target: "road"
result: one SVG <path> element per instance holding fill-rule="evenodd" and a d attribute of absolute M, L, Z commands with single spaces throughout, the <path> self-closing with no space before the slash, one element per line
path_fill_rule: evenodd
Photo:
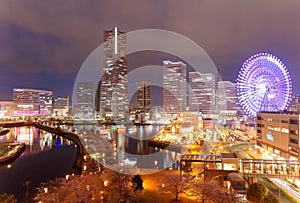
<path fill-rule="evenodd" d="M 280 202 L 283 203 L 290 203 L 290 202 L 284 193 L 280 192 L 278 187 L 271 183 L 270 180 L 269 180 L 265 178 L 258 178 L 258 182 L 259 182 L 265 185 L 271 192 L 272 193 L 279 198 L 280 196 Z"/>

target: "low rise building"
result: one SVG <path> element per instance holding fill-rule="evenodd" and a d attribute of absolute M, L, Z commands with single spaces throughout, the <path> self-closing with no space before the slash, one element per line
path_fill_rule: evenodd
<path fill-rule="evenodd" d="M 14 88 L 13 91 L 13 102 L 16 106 L 13 112 L 13 116 L 33 115 L 42 114 L 52 114 L 53 112 L 53 107 L 54 101 L 53 96 L 53 92 L 51 91 L 42 90 L 34 89 Z"/>
<path fill-rule="evenodd" d="M 11 113 L 14 111 L 15 107 L 15 103 L 14 105 L 13 101 L 0 101 L 0 118 L 7 117 L 11 116 Z"/>
<path fill-rule="evenodd" d="M 69 97 L 59 97 L 55 99 L 54 104 L 54 109 L 53 111 L 55 116 L 68 116 L 69 114 Z"/>
<path fill-rule="evenodd" d="M 257 145 L 261 146 L 271 152 L 288 159 L 292 158 L 298 159 L 300 154 L 299 153 L 299 125 L 300 115 L 294 112 L 261 112 L 257 114 Z"/>

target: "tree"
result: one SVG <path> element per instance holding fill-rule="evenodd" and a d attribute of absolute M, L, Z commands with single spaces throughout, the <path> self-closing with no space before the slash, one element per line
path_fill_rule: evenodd
<path fill-rule="evenodd" d="M 4 194 L 0 194 L 0 202 L 3 203 L 13 203 L 17 202 L 15 198 L 14 199 L 14 195 L 12 194 L 2 193 Z"/>
<path fill-rule="evenodd" d="M 186 190 L 188 186 L 188 183 L 191 181 L 192 177 L 188 175 L 184 176 L 182 176 L 178 174 L 170 173 L 166 173 L 162 178 L 162 183 L 159 187 L 163 193 L 170 193 L 175 195 L 175 199 L 176 201 L 180 200 L 178 199 L 180 194 L 185 193 Z"/>
<path fill-rule="evenodd" d="M 255 182 L 256 183 L 252 183 L 248 189 L 246 195 L 247 200 L 252 201 L 250 202 L 255 202 L 259 203 L 263 202 L 263 199 L 267 196 L 269 191 L 267 187 L 261 183 Z"/>
<path fill-rule="evenodd" d="M 44 203 L 55 203 L 57 202 L 72 203 L 81 202 L 79 203 L 90 202 L 94 201 L 97 202 L 102 201 L 112 203 L 131 203 L 138 202 L 141 190 L 140 189 L 140 185 L 142 180 L 141 177 L 137 178 L 139 188 L 135 192 L 132 182 L 132 176 L 115 172 L 109 170 L 105 170 L 102 174 L 82 175 L 67 175 L 66 178 L 57 178 L 46 183 L 42 183 L 38 189 L 37 187 L 38 192 L 34 199 L 36 201 L 40 201 Z"/>
<path fill-rule="evenodd" d="M 36 201 L 40 201 L 45 203 L 68 202 L 91 202 L 92 198 L 98 197 L 95 195 L 101 192 L 103 188 L 102 181 L 100 175 L 87 175 L 83 176 L 77 175 L 72 175 L 70 176 L 66 176 L 66 178 L 57 178 L 46 183 L 42 183 L 39 188 L 37 188 L 38 192 L 34 199 Z M 100 201 L 100 196 L 99 199 Z"/>
<path fill-rule="evenodd" d="M 277 197 L 272 194 L 267 194 L 269 195 L 265 196 L 262 202 L 265 203 L 280 203 L 280 201 Z"/>
<path fill-rule="evenodd" d="M 109 170 L 105 170 L 103 174 L 103 178 L 109 182 L 107 189 L 109 192 L 107 196 L 107 202 L 114 203 L 133 203 L 138 202 L 140 195 L 140 190 L 138 190 L 134 191 L 134 187 L 132 183 L 132 179 L 133 177 L 129 175 L 120 173 L 113 171 Z"/>
<path fill-rule="evenodd" d="M 143 181 L 140 175 L 135 175 L 132 179 L 131 181 L 135 192 L 138 191 L 142 191 L 144 189 L 143 185 Z"/>
<path fill-rule="evenodd" d="M 228 203 L 235 202 L 236 198 L 234 193 L 231 192 L 226 190 L 225 188 L 214 182 L 196 180 L 194 179 L 189 185 L 187 192 L 187 194 L 196 197 L 198 200 L 203 202 L 208 199 L 212 200 L 217 203 Z"/>

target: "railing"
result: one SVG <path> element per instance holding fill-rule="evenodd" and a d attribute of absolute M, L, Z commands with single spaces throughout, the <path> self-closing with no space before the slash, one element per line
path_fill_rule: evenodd
<path fill-rule="evenodd" d="M 237 170 L 240 175 L 250 177 L 259 177 L 280 178 L 300 178 L 300 162 L 296 161 L 284 160 L 275 160 L 253 159 L 236 159 L 239 164 Z M 182 154 L 179 158 L 180 162 L 193 162 L 214 163 L 223 163 L 221 155 L 215 154 Z M 218 170 L 222 171 L 227 169 L 217 168 L 213 168 L 215 167 L 209 168 L 209 167 L 205 170 Z M 228 164 L 227 160 L 224 164 Z"/>
<path fill-rule="evenodd" d="M 300 162 L 296 161 L 284 160 L 275 160 L 253 159 L 241 159 L 243 160 L 239 160 L 240 166 L 240 174 L 243 174 L 243 176 L 256 177 L 261 177 L 280 178 L 300 178 Z"/>
<path fill-rule="evenodd" d="M 213 162 L 217 163 L 218 162 L 222 162 L 221 156 L 216 154 L 182 154 L 184 155 L 180 155 L 180 159 L 181 161 L 194 162 Z"/>

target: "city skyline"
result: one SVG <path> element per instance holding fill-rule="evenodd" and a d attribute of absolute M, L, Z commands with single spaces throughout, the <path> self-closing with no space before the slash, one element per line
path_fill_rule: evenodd
<path fill-rule="evenodd" d="M 180 202 L 184 203 L 201 202 L 300 202 L 300 79 L 300 29 L 298 21 L 300 17 L 300 1 L 224 0 L 179 0 L 79 1 L 43 1 L 27 0 L 23 1 L 0 1 L 0 202 L 144 202 Z"/>
<path fill-rule="evenodd" d="M 2 72 L 0 86 L 0 100 L 12 100 L 11 93 L 12 89 L 17 86 L 46 89 L 71 98 L 71 94 L 77 72 L 85 59 L 102 41 L 101 30 L 110 29 L 116 26 L 127 32 L 139 29 L 151 28 L 169 30 L 184 35 L 199 44 L 210 56 L 220 71 L 222 79 L 235 82 L 239 68 L 248 57 L 259 52 L 267 51 L 281 58 L 291 73 L 294 86 L 294 93 L 299 93 L 299 83 L 297 79 L 300 75 L 298 68 L 300 51 L 297 45 L 299 41 L 299 29 L 296 22 L 300 15 L 298 11 L 300 6 L 300 1 L 290 1 L 289 4 L 277 1 L 271 3 L 256 1 L 244 2 L 229 0 L 217 4 L 213 1 L 191 1 L 188 5 L 183 2 L 167 0 L 159 3 L 161 8 L 152 15 L 152 9 L 156 9 L 155 2 L 149 1 L 141 2 L 133 1 L 123 6 L 116 1 L 104 2 L 82 5 L 74 2 L 71 8 L 67 2 L 62 2 L 58 8 L 53 2 L 43 2 L 33 5 L 31 1 L 24 2 L 1 2 L 0 11 L 1 51 L 0 68 Z M 149 62 L 155 53 L 145 53 L 143 57 L 139 53 L 128 55 L 128 65 L 129 71 L 139 66 Z M 70 16 L 64 17 L 60 9 L 68 9 Z M 110 8 L 121 14 L 119 18 L 114 18 L 114 12 L 109 12 Z M 162 63 L 159 55 L 152 62 L 158 65 Z M 163 60 L 179 61 L 177 59 L 163 56 Z M 176 15 L 179 10 L 188 11 L 183 15 Z M 138 5 L 140 10 L 131 10 Z M 133 20 L 135 16 L 139 16 L 138 20 Z M 57 23 L 51 23 L 54 18 Z M 251 14 L 254 9 L 255 15 Z"/>

